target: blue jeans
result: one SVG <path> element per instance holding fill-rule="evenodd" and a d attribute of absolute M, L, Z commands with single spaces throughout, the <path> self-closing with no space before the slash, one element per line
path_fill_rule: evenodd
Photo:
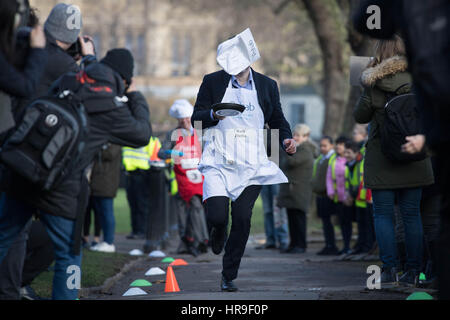
<path fill-rule="evenodd" d="M 385 268 L 398 267 L 398 255 L 395 235 L 394 216 L 394 205 L 396 196 L 397 196 L 400 213 L 402 217 L 404 225 L 406 253 L 406 259 L 405 270 L 415 269 L 419 271 L 421 267 L 422 256 L 423 252 L 423 232 L 420 214 L 420 207 L 422 188 L 412 188 L 410 189 L 386 190 L 372 190 L 374 222 L 376 237 L 380 251 L 380 258 Z"/>
<path fill-rule="evenodd" d="M 50 215 L 39 211 L 41 220 L 45 224 L 47 232 L 54 244 L 55 256 L 55 267 L 52 296 L 53 300 L 76 300 L 78 297 L 78 288 L 69 288 L 68 284 L 72 284 L 74 272 L 67 268 L 72 265 L 81 269 L 81 254 L 77 256 L 72 254 L 73 238 L 75 226 L 75 221 L 60 217 Z M 33 214 L 37 212 L 36 208 L 3 193 L 1 202 L 3 206 L 0 212 L 0 265 L 16 237 L 31 219 Z"/>
<path fill-rule="evenodd" d="M 91 201 L 92 207 L 95 213 L 99 215 L 103 234 L 104 241 L 110 244 L 114 244 L 115 222 L 114 212 L 113 205 L 113 198 L 91 196 Z"/>
<path fill-rule="evenodd" d="M 274 197 L 278 196 L 279 190 L 279 185 L 263 185 L 262 189 L 260 194 L 262 199 L 263 204 L 264 220 L 264 224 L 266 239 L 266 244 L 271 245 L 276 245 L 277 239 L 281 246 L 287 246 L 289 241 L 289 237 L 288 228 L 287 222 L 282 224 L 277 228 L 275 228 L 274 219 Z"/>

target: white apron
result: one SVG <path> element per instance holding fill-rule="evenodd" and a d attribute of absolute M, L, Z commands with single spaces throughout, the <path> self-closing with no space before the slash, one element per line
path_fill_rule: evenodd
<path fill-rule="evenodd" d="M 242 88 L 234 89 L 231 80 L 221 103 L 236 103 L 244 105 L 246 109 L 241 115 L 234 117 L 228 117 L 220 121 L 217 126 L 207 129 L 205 133 L 205 144 L 201 160 L 198 168 L 205 178 L 203 186 L 203 200 L 217 196 L 227 196 L 234 202 L 249 185 L 269 185 L 289 182 L 287 178 L 275 163 L 269 161 L 264 143 L 264 115 L 258 101 L 257 93 L 253 80 L 252 90 Z"/>

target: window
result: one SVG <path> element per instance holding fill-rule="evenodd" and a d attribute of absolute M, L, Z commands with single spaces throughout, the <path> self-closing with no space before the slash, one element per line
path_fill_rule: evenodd
<path fill-rule="evenodd" d="M 146 40 L 145 33 L 141 34 L 139 34 L 137 38 L 137 44 L 135 60 L 136 60 L 136 75 L 143 75 L 147 74 L 147 53 Z"/>
<path fill-rule="evenodd" d="M 190 35 L 185 35 L 184 37 L 180 37 L 178 34 L 172 34 L 172 76 L 186 76 L 190 74 L 191 56 L 192 41 Z"/>
<path fill-rule="evenodd" d="M 293 127 L 298 124 L 300 123 L 304 123 L 306 122 L 305 111 L 305 104 L 303 103 L 294 103 L 292 104 L 291 105 L 291 114 L 290 121 L 291 127 Z"/>

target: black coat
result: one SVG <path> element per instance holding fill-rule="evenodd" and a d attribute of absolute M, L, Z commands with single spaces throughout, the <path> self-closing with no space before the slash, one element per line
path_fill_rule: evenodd
<path fill-rule="evenodd" d="M 86 179 L 84 171 L 93 161 L 95 156 L 104 144 L 109 142 L 113 144 L 124 145 L 137 148 L 147 145 L 151 135 L 151 126 L 149 120 L 149 108 L 143 95 L 138 92 L 131 92 L 126 95 L 129 99 L 128 103 L 118 106 L 111 101 L 102 101 L 100 106 L 95 110 L 89 108 L 95 108 L 97 104 L 85 103 L 86 110 L 88 114 L 89 135 L 82 157 L 68 177 L 56 188 L 48 192 L 37 190 L 21 178 L 11 179 L 7 193 L 32 205 L 46 213 L 71 219 L 76 219 L 77 213 L 82 211 L 78 207 L 80 200 L 87 196 L 89 188 L 82 188 L 82 184 Z M 54 89 L 65 89 L 76 91 L 75 88 L 70 87 L 69 82 L 75 85 L 76 74 L 70 73 L 62 78 L 54 85 Z M 100 63 L 93 63 L 85 71 L 102 72 L 108 73 L 111 77 L 116 79 L 121 77 L 113 77 L 114 71 L 110 68 Z M 61 83 L 68 84 L 63 88 L 61 88 Z"/>
<path fill-rule="evenodd" d="M 280 137 L 280 143 L 284 149 L 283 141 L 286 139 L 291 139 L 292 135 L 289 124 L 285 118 L 281 106 L 278 86 L 276 82 L 268 77 L 256 72 L 252 68 L 253 78 L 258 96 L 258 100 L 264 114 L 265 123 L 269 125 L 270 129 L 279 129 Z M 191 118 L 193 126 L 195 121 L 202 121 L 202 129 L 216 126 L 219 122 L 211 119 L 211 110 L 213 105 L 222 101 L 231 78 L 225 71 L 221 70 L 205 76 L 201 85 L 194 108 L 194 112 Z"/>
<path fill-rule="evenodd" d="M 90 181 L 91 191 L 91 196 L 113 198 L 115 198 L 120 184 L 120 169 L 122 161 L 122 146 L 111 144 L 106 144 L 97 155 L 92 169 Z"/>
<path fill-rule="evenodd" d="M 5 138 L 1 134 L 14 125 L 14 117 L 11 100 L 7 95 L 13 98 L 19 99 L 28 98 L 32 96 L 38 86 L 40 78 L 43 72 L 47 62 L 47 50 L 35 48 L 36 49 L 30 49 L 23 70 L 19 70 L 9 62 L 0 50 L 0 90 L 5 94 L 0 107 L 0 142 Z"/>

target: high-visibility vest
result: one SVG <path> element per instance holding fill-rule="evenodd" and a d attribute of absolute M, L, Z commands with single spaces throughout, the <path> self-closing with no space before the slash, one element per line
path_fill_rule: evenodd
<path fill-rule="evenodd" d="M 314 162 L 313 168 L 313 172 L 312 177 L 314 178 L 317 172 L 317 168 L 319 163 L 320 163 L 324 156 L 322 153 Z M 328 160 L 328 166 L 330 163 L 330 161 L 336 157 L 336 153 L 333 153 Z"/>
<path fill-rule="evenodd" d="M 367 203 L 371 202 L 372 198 L 372 194 L 370 189 L 366 188 L 364 184 L 364 159 L 363 159 L 360 164 L 360 181 L 357 199 L 356 200 L 355 202 L 357 207 L 365 208 L 367 207 Z"/>
<path fill-rule="evenodd" d="M 338 198 L 337 185 L 336 177 L 335 168 L 337 157 L 336 153 L 335 152 L 331 158 L 330 158 L 329 162 L 329 166 L 331 166 L 331 170 L 333 183 L 333 188 L 335 192 L 334 202 L 337 203 L 339 202 Z M 345 189 L 348 190 L 349 186 L 348 182 L 349 172 L 347 165 L 345 168 Z"/>
<path fill-rule="evenodd" d="M 361 161 L 359 161 L 355 163 L 355 164 L 352 171 L 352 174 L 350 174 L 350 171 L 348 167 L 346 167 L 348 171 L 348 175 L 346 177 L 346 188 L 351 195 L 352 193 L 350 189 L 354 190 L 358 190 L 359 193 L 360 179 L 360 169 Z M 357 200 L 355 200 L 355 204 L 357 205 Z"/>
<path fill-rule="evenodd" d="M 172 167 L 170 171 L 171 191 L 171 195 L 173 196 L 177 194 L 178 192 L 178 184 L 176 178 L 175 173 Z"/>
<path fill-rule="evenodd" d="M 160 160 L 157 155 L 161 147 L 161 144 L 158 138 L 152 136 L 148 145 L 140 148 L 123 147 L 122 149 L 123 163 L 126 171 L 145 170 L 150 170 L 150 161 L 158 161 Z"/>

